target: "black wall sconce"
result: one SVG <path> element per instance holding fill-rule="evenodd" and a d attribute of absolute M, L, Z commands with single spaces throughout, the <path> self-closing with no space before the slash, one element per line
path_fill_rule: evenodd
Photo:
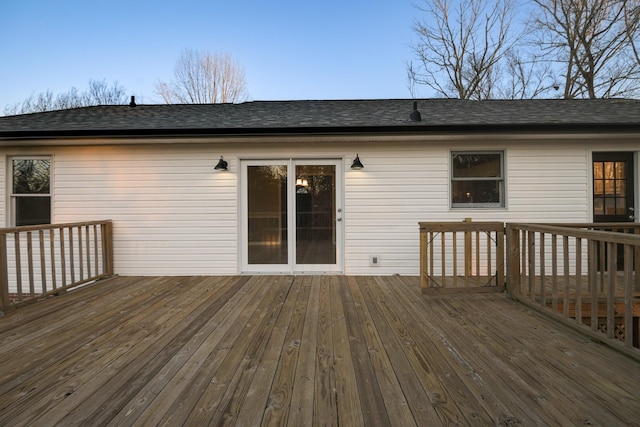
<path fill-rule="evenodd" d="M 225 171 L 228 170 L 228 162 L 223 159 L 223 156 L 221 156 L 217 164 L 214 168 L 216 170 L 221 170 Z"/>
<path fill-rule="evenodd" d="M 352 163 L 351 168 L 357 170 L 363 169 L 363 167 L 364 167 L 359 158 L 359 155 L 357 154 L 355 159 L 354 159 Z"/>

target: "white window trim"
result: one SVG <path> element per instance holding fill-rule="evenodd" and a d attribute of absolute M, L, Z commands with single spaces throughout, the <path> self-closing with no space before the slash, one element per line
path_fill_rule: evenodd
<path fill-rule="evenodd" d="M 50 223 L 54 223 L 53 218 L 54 215 L 53 210 L 53 155 L 15 155 L 13 156 L 7 156 L 6 164 L 7 178 L 6 180 L 7 186 L 6 192 L 7 196 L 7 226 L 11 227 L 15 227 L 16 221 L 16 212 L 15 199 L 22 197 L 50 197 Z M 14 194 L 13 189 L 13 180 L 14 176 L 13 163 L 14 160 L 49 160 L 49 193 L 45 194 Z"/>
<path fill-rule="evenodd" d="M 451 150 L 449 153 L 449 199 L 450 209 L 458 210 L 469 209 L 505 209 L 507 205 L 506 198 L 506 177 L 505 150 Z M 500 177 L 474 178 L 453 178 L 453 156 L 456 154 L 498 154 L 500 157 Z M 453 181 L 500 181 L 499 191 L 500 203 L 453 203 L 453 190 L 452 185 Z"/>

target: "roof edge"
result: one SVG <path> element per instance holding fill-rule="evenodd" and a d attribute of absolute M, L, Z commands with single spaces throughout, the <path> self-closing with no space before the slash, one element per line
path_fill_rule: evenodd
<path fill-rule="evenodd" d="M 556 123 L 552 124 L 506 124 L 438 125 L 430 126 L 423 123 L 412 126 L 330 127 L 285 127 L 263 128 L 221 128 L 184 129 L 178 128 L 156 129 L 100 129 L 84 130 L 0 131 L 0 140 L 28 139 L 94 138 L 105 137 L 109 138 L 130 137 L 177 137 L 200 136 L 254 136 L 299 135 L 367 134 L 421 134 L 494 133 L 498 132 L 521 133 L 537 133 L 541 134 L 562 132 L 583 133 L 640 132 L 640 123 L 633 124 Z"/>

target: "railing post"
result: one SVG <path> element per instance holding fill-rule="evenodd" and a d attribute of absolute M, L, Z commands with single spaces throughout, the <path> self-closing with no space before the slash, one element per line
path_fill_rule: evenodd
<path fill-rule="evenodd" d="M 108 276 L 112 276 L 114 271 L 113 260 L 113 250 L 112 227 L 112 221 L 107 221 L 101 225 L 102 229 L 102 238 L 103 260 L 103 266 L 104 274 Z"/>
<path fill-rule="evenodd" d="M 505 287 L 505 270 L 504 266 L 505 262 L 505 228 L 503 227 L 496 232 L 496 265 L 497 275 L 496 273 L 497 286 L 501 287 Z"/>
<path fill-rule="evenodd" d="M 520 250 L 520 232 L 516 227 L 510 224 L 506 224 L 506 242 L 507 248 L 506 252 L 507 258 L 507 278 L 506 287 L 508 298 L 514 298 L 521 293 Z"/>
<path fill-rule="evenodd" d="M 420 273 L 421 293 L 425 293 L 426 289 L 428 288 L 427 277 L 427 267 L 428 269 L 427 258 L 428 254 L 427 249 L 427 242 L 428 244 L 427 233 L 421 224 L 420 226 Z"/>
<path fill-rule="evenodd" d="M 633 312 L 634 304 L 633 297 L 634 285 L 633 280 L 634 246 L 630 245 L 624 245 L 624 332 L 625 345 L 629 348 L 633 347 L 634 336 L 637 332 L 634 328 Z"/>
<path fill-rule="evenodd" d="M 7 262 L 8 253 L 6 245 L 6 233 L 0 233 L 0 247 L 1 251 L 0 260 L 0 311 L 6 311 L 9 305 L 8 280 L 8 260 Z"/>
<path fill-rule="evenodd" d="M 634 262 L 633 267 L 635 274 L 635 291 L 640 293 L 640 246 L 634 246 Z M 634 230 L 634 234 L 640 235 L 640 228 L 635 227 Z"/>
<path fill-rule="evenodd" d="M 472 277 L 472 237 L 471 232 L 465 230 L 464 237 L 464 250 L 465 268 L 465 278 Z M 465 218 L 463 222 L 468 223 L 472 222 L 472 218 Z"/>

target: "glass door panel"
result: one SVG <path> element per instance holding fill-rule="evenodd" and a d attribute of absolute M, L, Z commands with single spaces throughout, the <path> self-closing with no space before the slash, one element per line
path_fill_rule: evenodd
<path fill-rule="evenodd" d="M 296 165 L 296 180 L 295 199 L 296 221 L 296 264 L 336 264 L 336 165 Z"/>
<path fill-rule="evenodd" d="M 288 264 L 288 243 L 289 237 L 288 228 L 287 189 L 288 169 L 286 165 L 247 165 L 247 257 L 248 264 Z"/>

